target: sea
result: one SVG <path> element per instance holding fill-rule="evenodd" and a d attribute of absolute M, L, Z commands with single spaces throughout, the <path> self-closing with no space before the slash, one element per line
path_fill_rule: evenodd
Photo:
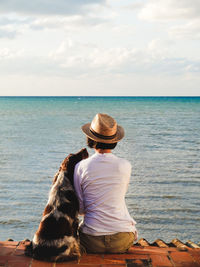
<path fill-rule="evenodd" d="M 0 97 L 0 241 L 10 238 L 17 241 L 27 239 L 32 239 L 41 219 L 42 213 L 45 207 L 53 178 L 64 158 L 70 153 L 74 153 L 86 146 L 86 139 L 81 130 L 82 125 L 91 121 L 96 113 L 107 113 L 116 119 L 119 125 L 123 126 L 125 130 L 125 137 L 118 144 L 112 153 L 130 161 L 132 165 L 132 173 L 128 190 L 126 196 L 126 201 L 129 212 L 136 222 L 140 238 L 146 238 L 150 243 L 159 238 L 169 243 L 172 239 L 177 238 L 184 242 L 190 240 L 196 243 L 200 243 L 200 97 L 81 97 Z M 88 148 L 89 154 L 94 154 L 93 150 Z"/>

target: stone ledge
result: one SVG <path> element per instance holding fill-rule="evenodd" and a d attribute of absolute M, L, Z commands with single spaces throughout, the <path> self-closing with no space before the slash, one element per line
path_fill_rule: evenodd
<path fill-rule="evenodd" d="M 161 267 L 200 267 L 200 249 L 198 245 L 192 247 L 187 245 L 176 239 L 175 241 L 168 244 L 164 243 L 158 240 L 151 244 L 149 244 L 146 240 L 140 239 L 138 243 L 132 246 L 127 253 L 123 254 L 86 254 L 81 257 L 79 262 L 77 261 L 72 261 L 60 263 L 54 263 L 38 261 L 34 259 L 26 257 L 24 254 L 25 245 L 29 243 L 29 241 L 19 241 L 21 242 L 8 241 L 0 242 L 0 266 L 3 267 L 60 267 L 68 266 L 75 267 L 75 266 L 84 267 L 98 266 L 100 267 L 119 266 L 117 267 L 123 266 L 132 267 L 136 266 Z"/>

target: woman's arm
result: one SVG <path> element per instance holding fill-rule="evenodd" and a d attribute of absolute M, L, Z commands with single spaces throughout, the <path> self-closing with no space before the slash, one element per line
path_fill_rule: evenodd
<path fill-rule="evenodd" d="M 81 184 L 81 179 L 82 179 L 79 166 L 79 162 L 75 167 L 74 174 L 74 186 L 79 202 L 79 213 L 80 215 L 84 215 L 85 211 L 84 209 L 83 194 Z"/>

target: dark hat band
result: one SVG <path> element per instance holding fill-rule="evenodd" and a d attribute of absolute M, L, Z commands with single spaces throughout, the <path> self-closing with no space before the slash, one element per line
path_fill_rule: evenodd
<path fill-rule="evenodd" d="M 97 133 L 93 130 L 90 128 L 90 132 L 96 137 L 101 139 L 108 140 L 114 139 L 116 137 L 116 133 L 113 135 L 109 136 L 105 136 Z"/>

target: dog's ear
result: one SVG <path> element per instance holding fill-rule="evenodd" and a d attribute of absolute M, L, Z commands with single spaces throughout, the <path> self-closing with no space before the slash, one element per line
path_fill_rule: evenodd
<path fill-rule="evenodd" d="M 80 151 L 82 151 L 82 159 L 85 159 L 89 157 L 89 154 L 86 148 L 84 148 Z"/>
<path fill-rule="evenodd" d="M 84 148 L 82 149 L 78 152 L 75 154 L 80 160 L 88 158 L 89 155 L 87 150 L 88 149 Z"/>
<path fill-rule="evenodd" d="M 61 164 L 59 171 L 64 170 L 62 171 L 67 171 L 67 167 L 69 163 L 69 162 L 73 164 L 74 162 L 74 164 L 83 159 L 89 158 L 88 157 L 89 155 L 87 150 L 88 149 L 84 148 L 82 149 L 78 152 L 75 154 L 70 154 L 65 158 Z"/>
<path fill-rule="evenodd" d="M 52 184 L 53 186 L 55 184 L 59 175 L 59 172 L 57 172 L 54 177 Z M 60 169 L 59 170 L 60 172 Z"/>
<path fill-rule="evenodd" d="M 73 155 L 71 154 L 69 155 L 65 158 L 61 164 L 60 169 L 61 170 L 66 171 L 67 169 L 67 165 L 69 161 L 69 158 Z"/>

